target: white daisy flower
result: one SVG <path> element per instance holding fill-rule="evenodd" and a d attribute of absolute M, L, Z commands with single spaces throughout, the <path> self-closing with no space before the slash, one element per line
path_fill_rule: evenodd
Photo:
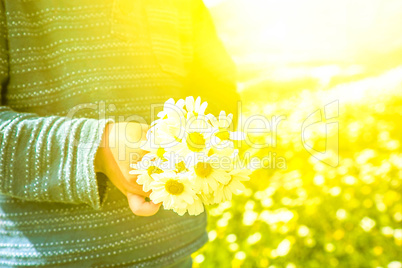
<path fill-rule="evenodd" d="M 164 109 L 156 115 L 160 118 L 151 123 L 151 127 L 147 134 L 147 139 L 152 141 L 151 145 L 170 147 L 172 143 L 177 143 L 178 137 L 184 135 L 184 126 L 186 123 L 186 118 L 187 112 L 183 109 L 185 102 L 182 98 L 175 103 L 174 99 L 170 99 L 164 103 Z"/>
<path fill-rule="evenodd" d="M 166 123 L 159 123 L 149 129 L 147 133 L 147 140 L 145 144 L 141 148 L 148 151 L 153 152 L 158 149 L 161 148 L 167 149 L 176 146 L 180 143 L 175 135 L 180 135 L 180 132 L 184 133 L 184 131 L 178 128 L 174 127 L 169 127 L 170 123 L 164 124 Z"/>
<path fill-rule="evenodd" d="M 183 129 L 183 135 L 180 135 L 177 140 L 176 143 L 172 143 L 170 147 L 165 147 L 167 151 L 172 151 L 184 156 L 190 153 L 207 153 L 211 145 L 210 139 L 213 131 L 211 127 L 205 119 L 201 117 L 195 118 L 194 116 L 191 120 L 187 120 L 187 122 Z"/>
<path fill-rule="evenodd" d="M 203 204 L 207 205 L 211 205 L 216 204 L 214 196 L 214 193 L 210 192 L 212 193 L 207 194 L 201 193 L 198 195 L 201 200 L 202 200 Z"/>
<path fill-rule="evenodd" d="M 229 128 L 232 123 L 233 119 L 233 114 L 228 114 L 226 117 L 226 113 L 225 111 L 221 111 L 218 117 L 216 117 L 212 114 L 208 114 L 207 117 L 210 122 L 214 128 L 214 136 L 219 139 L 217 143 L 223 142 L 231 140 L 241 140 L 245 138 L 244 133 L 240 132 L 235 132 L 229 131 Z"/>
<path fill-rule="evenodd" d="M 210 159 L 206 159 L 206 162 L 197 162 L 190 170 L 197 192 L 201 191 L 203 194 L 208 194 L 216 190 L 220 184 L 220 183 L 225 184 L 230 180 L 230 175 L 216 163 L 211 163 Z"/>
<path fill-rule="evenodd" d="M 151 154 L 146 154 L 141 161 L 135 164 L 131 165 L 134 170 L 129 171 L 129 174 L 136 175 L 137 175 L 137 179 L 136 181 L 138 184 L 143 186 L 144 193 L 145 192 L 147 192 L 151 190 L 150 186 L 151 184 L 154 180 L 152 177 L 153 174 L 159 174 L 163 172 L 163 170 L 159 168 L 160 162 L 160 160 L 153 160 L 155 159 L 155 155 Z"/>
<path fill-rule="evenodd" d="M 190 181 L 187 176 L 180 175 L 174 172 L 166 172 L 159 174 L 153 174 L 154 180 L 150 185 L 152 192 L 150 195 L 150 199 L 155 203 L 163 203 L 164 208 L 167 209 L 183 208 L 188 206 L 194 204 L 196 198 L 196 194 Z"/>
<path fill-rule="evenodd" d="M 163 156 L 166 151 L 160 144 L 158 141 L 157 143 L 154 136 L 153 138 L 150 134 L 150 132 L 148 132 L 147 135 L 147 139 L 146 141 L 141 147 L 142 150 L 147 151 L 150 153 L 146 154 L 149 159 L 155 158 L 159 158 L 163 159 Z"/>
<path fill-rule="evenodd" d="M 181 144 L 181 148 L 178 148 L 178 152 L 183 154 L 183 155 L 194 152 L 196 153 L 207 152 L 211 146 L 210 143 L 210 134 L 206 132 L 199 132 L 195 131 L 193 132 L 187 132 L 183 139 Z"/>
<path fill-rule="evenodd" d="M 213 203 L 220 203 L 231 200 L 233 194 L 239 194 L 245 190 L 245 186 L 242 183 L 242 181 L 247 181 L 250 179 L 249 176 L 251 172 L 250 170 L 246 169 L 234 169 L 228 173 L 230 176 L 230 180 L 225 184 L 220 184 L 218 188 L 214 193 Z"/>
<path fill-rule="evenodd" d="M 162 111 L 157 114 L 157 117 L 161 119 L 167 119 L 170 117 L 175 117 L 179 116 L 185 112 L 183 108 L 185 103 L 186 102 L 182 99 L 179 99 L 175 104 L 175 102 L 173 98 L 171 98 L 164 103 L 164 107 Z M 154 121 L 155 123 L 158 121 Z"/>
<path fill-rule="evenodd" d="M 177 207 L 173 209 L 174 211 L 180 215 L 184 215 L 187 211 L 189 214 L 190 215 L 197 215 L 201 214 L 204 210 L 203 202 L 201 200 L 198 196 L 195 196 L 194 199 L 194 203 L 192 204 L 187 204 L 187 206 L 183 207 Z"/>
<path fill-rule="evenodd" d="M 199 96 L 195 101 L 193 96 L 188 96 L 185 101 L 185 105 L 187 112 L 187 117 L 195 115 L 196 116 L 200 115 L 204 115 L 206 109 L 208 105 L 208 103 L 206 102 L 201 103 L 201 99 Z"/>
<path fill-rule="evenodd" d="M 225 111 L 221 111 L 218 117 L 219 118 L 217 118 L 211 114 L 206 115 L 211 122 L 211 124 L 216 128 L 223 128 L 227 129 L 231 125 L 233 118 L 233 114 L 231 114 L 231 113 L 226 116 L 226 112 Z"/>

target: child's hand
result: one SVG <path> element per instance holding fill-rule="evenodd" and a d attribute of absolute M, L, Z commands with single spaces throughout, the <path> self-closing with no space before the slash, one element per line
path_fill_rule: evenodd
<path fill-rule="evenodd" d="M 97 153 L 95 161 L 95 171 L 104 173 L 109 179 L 128 199 L 128 203 L 133 213 L 139 216 L 150 216 L 155 214 L 159 210 L 160 204 L 155 204 L 151 201 L 147 202 L 144 198 L 149 196 L 150 192 L 144 192 L 141 186 L 136 183 L 137 176 L 129 174 L 130 168 L 130 164 L 137 162 L 147 152 L 139 148 L 140 142 L 146 139 L 146 134 L 148 130 L 149 126 L 144 124 L 129 122 L 121 122 L 123 123 L 108 124 L 103 135 L 102 141 Z"/>

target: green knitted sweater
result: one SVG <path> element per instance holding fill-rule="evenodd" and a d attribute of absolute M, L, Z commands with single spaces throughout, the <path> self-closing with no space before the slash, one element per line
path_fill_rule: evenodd
<path fill-rule="evenodd" d="M 206 215 L 180 217 L 172 212 L 161 209 L 154 217 L 136 217 L 128 207 L 127 200 L 110 182 L 105 176 L 94 172 L 94 159 L 105 124 L 109 121 L 125 121 L 135 115 L 138 120 L 151 121 L 151 104 L 162 103 L 170 97 L 199 96 L 209 101 L 211 108 L 233 109 L 236 99 L 233 64 L 216 35 L 209 13 L 200 0 L 0 0 L 0 80 L 1 84 L 0 107 L 0 267 L 30 266 L 107 267 L 122 265 L 145 267 L 164 267 L 179 262 L 206 243 Z"/>

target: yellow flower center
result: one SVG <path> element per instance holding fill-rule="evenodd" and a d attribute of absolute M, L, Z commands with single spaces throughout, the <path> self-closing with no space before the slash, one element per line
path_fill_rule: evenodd
<path fill-rule="evenodd" d="M 153 174 L 158 174 L 163 173 L 163 171 L 157 167 L 155 166 L 150 166 L 147 170 L 149 176 L 151 176 Z"/>
<path fill-rule="evenodd" d="M 178 173 L 182 172 L 187 170 L 187 169 L 184 162 L 182 161 L 181 161 L 175 165 L 176 168 Z"/>
<path fill-rule="evenodd" d="M 165 185 L 165 188 L 168 193 L 174 195 L 180 195 L 184 190 L 184 185 L 176 180 L 171 179 L 167 181 Z"/>
<path fill-rule="evenodd" d="M 230 134 L 228 130 L 224 128 L 220 128 L 218 132 L 215 134 L 217 138 L 218 137 L 221 140 L 229 140 L 230 138 Z"/>
<path fill-rule="evenodd" d="M 165 151 L 166 152 L 164 148 L 160 147 L 159 149 L 158 147 L 157 153 L 156 153 L 159 158 L 164 159 L 165 159 L 164 156 Z"/>
<path fill-rule="evenodd" d="M 211 165 L 208 163 L 206 163 L 198 162 L 195 167 L 195 171 L 198 176 L 203 177 L 208 177 L 212 172 L 213 171 Z"/>
<path fill-rule="evenodd" d="M 193 132 L 188 134 L 187 143 L 188 148 L 192 151 L 194 152 L 198 152 L 202 151 L 205 147 L 205 140 L 202 134 L 201 134 L 197 132 Z"/>

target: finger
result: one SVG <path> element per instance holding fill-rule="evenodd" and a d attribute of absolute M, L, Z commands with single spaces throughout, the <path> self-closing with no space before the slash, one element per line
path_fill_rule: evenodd
<path fill-rule="evenodd" d="M 130 174 L 130 170 L 128 168 L 127 171 L 124 167 L 124 174 L 127 174 L 124 176 L 124 180 L 121 182 L 127 189 L 127 191 L 137 194 L 145 196 L 149 196 L 149 193 L 144 192 L 143 190 L 143 186 L 139 185 L 137 182 L 138 174 Z"/>
<path fill-rule="evenodd" d="M 113 183 L 123 194 L 127 196 L 128 192 L 134 193 L 141 196 L 148 197 L 150 196 L 151 191 L 147 192 L 145 192 L 143 191 L 143 187 L 135 183 L 136 180 L 132 181 L 134 182 L 132 184 L 124 179 L 122 180 L 114 180 Z"/>
<path fill-rule="evenodd" d="M 143 186 L 137 184 L 137 175 L 133 175 L 127 174 L 127 176 L 123 176 L 123 179 L 119 180 L 119 182 L 118 182 L 121 186 L 125 188 L 126 192 L 130 192 L 136 194 L 145 196 L 149 196 L 149 194 L 143 191 Z"/>
<path fill-rule="evenodd" d="M 151 216 L 157 213 L 160 207 L 160 204 L 155 204 L 151 201 L 149 202 L 145 201 L 145 197 L 129 192 L 127 192 L 128 203 L 130 208 L 135 215 L 140 216 Z"/>
<path fill-rule="evenodd" d="M 128 191 L 129 192 L 135 193 L 140 195 L 149 196 L 149 193 L 145 193 L 142 186 L 141 186 L 136 183 L 137 177 L 136 175 L 129 175 L 129 171 L 125 172 L 125 173 L 131 177 L 128 178 L 122 174 L 124 173 L 117 167 L 115 167 L 112 172 L 113 176 L 109 176 L 109 180 L 126 196 Z"/>

